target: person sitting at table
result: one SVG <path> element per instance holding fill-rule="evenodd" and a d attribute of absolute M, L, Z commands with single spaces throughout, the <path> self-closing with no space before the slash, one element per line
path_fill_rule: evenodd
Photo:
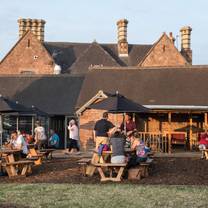
<path fill-rule="evenodd" d="M 201 133 L 199 143 L 199 150 L 203 152 L 202 153 L 201 158 L 203 159 L 205 156 L 204 150 L 208 148 L 208 135 L 206 131 L 205 133 Z"/>
<path fill-rule="evenodd" d="M 137 165 L 142 162 L 146 162 L 148 158 L 148 153 L 150 152 L 150 148 L 147 147 L 144 142 L 135 137 L 135 136 L 133 133 L 131 136 L 131 150 L 134 150 L 136 154 L 131 155 L 131 156 L 128 161 L 127 168 L 128 169 Z"/>
<path fill-rule="evenodd" d="M 127 134 L 127 132 L 136 130 L 136 125 L 132 118 L 133 118 L 132 115 L 133 114 L 126 114 L 125 117 L 125 127 L 124 125 L 124 121 L 121 125 L 120 128 L 121 130 L 126 132 Z"/>
<path fill-rule="evenodd" d="M 125 163 L 126 159 L 124 152 L 125 140 L 125 139 L 122 133 L 121 134 L 121 130 L 116 127 L 115 127 L 112 133 L 112 135 L 110 139 L 110 143 L 112 151 L 111 163 Z"/>
<path fill-rule="evenodd" d="M 49 138 L 48 145 L 50 148 L 59 148 L 59 143 L 60 139 L 58 135 L 57 135 L 53 129 L 50 129 L 50 133 L 51 137 Z"/>
<path fill-rule="evenodd" d="M 22 150 L 21 151 L 21 156 L 22 158 L 26 158 L 28 153 L 28 150 L 27 145 L 24 138 L 20 132 L 18 134 L 15 130 L 14 133 L 13 131 L 11 135 L 12 141 L 11 148 L 14 149 Z"/>
<path fill-rule="evenodd" d="M 140 143 L 139 137 L 138 139 L 136 136 L 136 131 L 131 131 L 127 133 L 127 139 L 130 145 L 130 149 L 133 151 L 135 151 L 137 147 Z"/>

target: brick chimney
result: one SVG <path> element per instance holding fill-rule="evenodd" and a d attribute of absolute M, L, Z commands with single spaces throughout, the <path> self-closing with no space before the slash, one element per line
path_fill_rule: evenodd
<path fill-rule="evenodd" d="M 24 34 L 26 31 L 31 30 L 33 33 L 37 38 L 39 40 L 42 42 L 44 41 L 44 27 L 46 22 L 44 20 L 40 19 L 24 19 L 20 18 L 19 20 L 18 18 L 19 30 L 19 38 L 21 38 Z"/>
<path fill-rule="evenodd" d="M 184 26 L 186 27 L 182 27 L 180 31 L 181 33 L 181 53 L 186 59 L 191 65 L 192 63 L 192 57 L 191 42 L 191 34 L 192 28 L 188 26 Z"/>
<path fill-rule="evenodd" d="M 117 22 L 118 34 L 118 55 L 121 57 L 128 57 L 128 50 L 127 33 L 127 27 L 128 21 L 126 19 L 122 19 Z"/>

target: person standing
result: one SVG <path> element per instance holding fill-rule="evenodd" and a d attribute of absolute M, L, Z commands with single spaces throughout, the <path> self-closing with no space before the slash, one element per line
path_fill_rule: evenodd
<path fill-rule="evenodd" d="M 45 133 L 45 129 L 42 125 L 41 127 L 41 123 L 40 121 L 36 121 L 36 128 L 34 129 L 35 137 L 35 146 L 36 144 L 39 150 L 45 146 L 46 144 L 47 138 Z"/>
<path fill-rule="evenodd" d="M 98 146 L 101 144 L 109 144 L 109 136 L 110 130 L 114 128 L 114 126 L 108 119 L 108 113 L 106 112 L 103 113 L 103 118 L 99 120 L 95 123 L 94 130 L 93 132 L 96 145 L 96 150 L 98 150 Z"/>
<path fill-rule="evenodd" d="M 78 152 L 80 151 L 78 143 L 79 139 L 79 135 L 78 128 L 74 119 L 72 119 L 69 123 L 68 127 L 69 133 L 69 152 L 72 153 L 73 153 L 76 148 L 77 153 Z"/>
<path fill-rule="evenodd" d="M 136 130 L 136 125 L 132 118 L 132 114 L 126 114 L 125 117 L 125 127 L 124 125 L 124 121 L 121 125 L 120 128 L 122 131 L 126 131 L 126 133 L 131 131 L 132 132 Z"/>

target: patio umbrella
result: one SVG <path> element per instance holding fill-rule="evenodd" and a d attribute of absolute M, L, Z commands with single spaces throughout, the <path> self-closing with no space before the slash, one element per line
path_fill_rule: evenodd
<path fill-rule="evenodd" d="M 135 102 L 116 92 L 116 94 L 112 95 L 105 99 L 97 103 L 90 105 L 89 108 L 95 109 L 99 109 L 108 111 L 110 113 L 123 113 L 124 117 L 125 115 L 125 113 L 145 113 L 150 111 L 149 109 L 145 107 L 140 104 L 136 103 Z M 126 124 L 124 121 L 124 129 L 126 133 Z"/>
<path fill-rule="evenodd" d="M 2 115 L 5 114 L 17 112 L 24 112 L 28 110 L 28 108 L 22 105 L 17 102 L 11 100 L 7 98 L 2 96 L 1 94 L 0 97 L 0 144 L 2 149 L 2 142 L 3 126 L 3 122 Z"/>
<path fill-rule="evenodd" d="M 118 93 L 117 93 L 114 95 L 110 96 L 107 98 L 97 103 L 90 105 L 89 108 L 96 109 L 100 109 L 105 110 L 111 113 L 144 113 L 149 112 L 149 109 L 145 107 L 140 104 L 136 103 L 133 101 Z"/>

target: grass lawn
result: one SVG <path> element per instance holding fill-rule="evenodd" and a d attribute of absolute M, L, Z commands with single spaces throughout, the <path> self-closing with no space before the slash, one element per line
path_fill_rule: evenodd
<path fill-rule="evenodd" d="M 188 207 L 186 208 L 208 207 L 208 187 L 206 186 L 148 186 L 125 184 L 109 184 L 87 185 L 80 184 L 76 185 L 72 184 L 0 184 L 0 208 L 5 203 L 20 205 L 37 208 L 40 207 L 62 207 L 66 208 L 73 207 L 80 207 L 112 208 L 117 207 L 121 208 L 125 207 L 154 208 L 164 207 L 173 208 L 181 208 Z"/>

